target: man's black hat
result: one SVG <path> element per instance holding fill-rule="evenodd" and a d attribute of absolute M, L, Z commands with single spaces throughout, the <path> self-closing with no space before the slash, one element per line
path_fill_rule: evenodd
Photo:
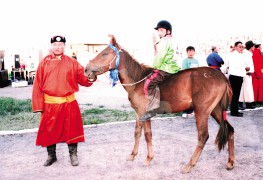
<path fill-rule="evenodd" d="M 51 44 L 55 42 L 61 42 L 66 43 L 66 41 L 65 37 L 58 35 L 57 36 L 53 36 L 51 39 Z"/>

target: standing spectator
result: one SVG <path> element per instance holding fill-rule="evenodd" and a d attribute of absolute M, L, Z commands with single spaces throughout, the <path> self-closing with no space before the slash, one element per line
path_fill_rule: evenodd
<path fill-rule="evenodd" d="M 235 46 L 235 50 L 234 52 L 230 54 L 228 62 L 229 72 L 228 70 L 229 75 L 229 79 L 233 92 L 233 94 L 230 107 L 231 115 L 232 116 L 242 117 L 244 113 L 238 112 L 238 102 L 243 81 L 243 78 L 246 74 L 246 63 L 244 55 L 242 54 L 243 52 L 243 44 L 241 41 L 237 41 L 234 45 Z"/>
<path fill-rule="evenodd" d="M 254 99 L 256 103 L 262 105 L 263 103 L 263 56 L 261 52 L 261 44 L 256 44 L 255 46 L 255 50 L 254 50 L 252 58 L 253 58 L 254 68 L 255 72 L 252 75 L 252 79 L 254 94 Z"/>
<path fill-rule="evenodd" d="M 84 75 L 84 68 L 74 59 L 64 54 L 66 39 L 62 36 L 55 36 L 51 38 L 51 45 L 52 53 L 44 58 L 40 63 L 37 69 L 35 79 L 33 86 L 32 99 L 32 108 L 33 112 L 41 112 L 41 119 L 36 141 L 36 145 L 44 147 L 47 147 L 48 157 L 44 165 L 45 166 L 49 166 L 57 161 L 56 152 L 56 143 L 67 142 L 69 151 L 72 166 L 76 166 L 79 164 L 77 154 L 77 146 L 78 142 L 84 142 L 84 132 L 80 110 L 74 94 L 79 88 L 78 84 L 88 87 L 93 84 Z"/>
<path fill-rule="evenodd" d="M 206 58 L 207 64 L 210 67 L 218 70 L 221 71 L 220 67 L 224 64 L 224 62 L 220 55 L 218 54 L 219 50 L 216 46 L 212 46 L 211 51 L 212 49 L 212 53 L 208 55 L 207 60 Z"/>
<path fill-rule="evenodd" d="M 195 52 L 195 48 L 193 46 L 189 46 L 186 48 L 186 52 L 188 57 L 183 60 L 182 65 L 182 70 L 196 67 L 199 67 L 199 63 L 197 59 L 194 58 Z M 193 113 L 193 109 L 190 109 L 183 111 L 182 117 L 187 117 L 187 116 L 192 114 Z"/>
<path fill-rule="evenodd" d="M 243 78 L 243 82 L 240 94 L 239 101 L 239 106 L 242 108 L 244 108 L 244 103 L 246 109 L 253 109 L 255 108 L 254 101 L 254 96 L 252 80 L 251 74 L 254 73 L 254 66 L 252 57 L 254 49 L 255 49 L 253 41 L 250 40 L 245 43 L 245 49 L 243 52 L 244 57 L 245 55 L 246 65 L 246 74 Z"/>
<path fill-rule="evenodd" d="M 195 52 L 195 48 L 193 46 L 189 46 L 186 48 L 186 52 L 188 57 L 183 60 L 182 65 L 182 70 L 196 67 L 199 67 L 199 63 L 197 59 L 194 58 Z"/>
<path fill-rule="evenodd" d="M 229 50 L 230 51 L 226 53 L 224 57 L 224 63 L 220 69 L 221 69 L 222 73 L 224 73 L 227 78 L 229 78 L 228 72 L 229 68 L 228 66 L 228 62 L 227 62 L 229 58 L 227 57 L 230 56 L 231 53 L 235 51 L 235 47 L 231 45 Z"/>

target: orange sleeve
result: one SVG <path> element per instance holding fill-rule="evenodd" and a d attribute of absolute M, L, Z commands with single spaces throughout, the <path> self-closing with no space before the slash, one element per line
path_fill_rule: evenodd
<path fill-rule="evenodd" d="M 84 67 L 80 64 L 77 62 L 77 80 L 79 85 L 80 83 L 80 85 L 88 87 L 92 85 L 93 83 L 94 82 L 90 82 L 86 76 L 84 74 Z"/>
<path fill-rule="evenodd" d="M 40 112 L 44 111 L 44 98 L 42 90 L 43 80 L 43 60 L 39 65 L 37 69 L 36 74 L 33 85 L 32 96 L 32 111 L 35 112 Z"/>

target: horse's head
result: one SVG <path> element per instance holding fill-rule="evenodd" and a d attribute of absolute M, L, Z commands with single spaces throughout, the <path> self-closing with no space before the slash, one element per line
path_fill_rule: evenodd
<path fill-rule="evenodd" d="M 96 57 L 89 61 L 89 62 L 86 66 L 85 71 L 85 75 L 88 79 L 92 81 L 92 80 L 96 79 L 96 76 L 102 74 L 106 72 L 114 69 L 117 68 L 118 64 L 117 60 L 118 60 L 120 46 L 118 45 L 114 36 L 113 35 L 109 35 L 110 38 L 111 36 L 110 44 L 96 56 Z"/>

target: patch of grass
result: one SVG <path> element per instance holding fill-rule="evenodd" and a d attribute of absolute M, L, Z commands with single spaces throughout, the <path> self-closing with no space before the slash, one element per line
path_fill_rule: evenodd
<path fill-rule="evenodd" d="M 82 115 L 85 116 L 91 114 L 97 115 L 100 114 L 104 113 L 105 110 L 104 109 L 92 108 L 93 109 L 88 109 L 83 111 Z"/>
<path fill-rule="evenodd" d="M 0 131 L 7 130 L 18 130 L 36 128 L 38 127 L 40 118 L 40 114 L 38 113 L 32 113 L 31 106 L 31 101 L 30 99 L 24 100 L 18 100 L 13 98 L 7 97 L 1 97 L 0 100 Z"/>
<path fill-rule="evenodd" d="M 178 112 L 180 113 L 169 113 L 163 114 L 159 114 L 155 117 L 171 117 L 178 116 L 182 116 L 182 112 Z"/>
<path fill-rule="evenodd" d="M 87 125 L 96 124 L 100 124 L 104 122 L 103 120 L 99 119 L 87 119 L 89 120 L 83 119 L 83 125 Z"/>
<path fill-rule="evenodd" d="M 89 124 L 99 124 L 108 122 L 125 121 L 131 120 L 135 120 L 136 117 L 135 112 L 131 111 L 123 111 L 111 109 L 94 108 L 90 109 L 84 110 L 82 114 L 83 122 L 84 125 Z"/>
<path fill-rule="evenodd" d="M 19 130 L 37 128 L 39 125 L 40 117 L 40 113 L 35 113 L 23 112 L 18 113 L 20 114 L 10 115 L 0 116 L 0 131 L 7 131 L 12 130 L 16 131 Z"/>
<path fill-rule="evenodd" d="M 0 110 L 0 116 L 9 115 L 14 115 L 18 114 L 22 112 L 31 112 L 31 101 L 30 99 L 24 100 L 18 100 L 13 98 L 7 97 L 1 97 L 0 100 L 0 105 L 1 103 Z"/>
<path fill-rule="evenodd" d="M 0 131 L 17 130 L 36 128 L 38 128 L 40 119 L 41 113 L 33 113 L 31 109 L 31 99 L 25 100 L 18 100 L 13 98 L 5 97 L 0 97 Z M 83 120 L 83 125 L 92 124 L 99 124 L 107 122 L 121 121 L 134 120 L 135 118 L 135 112 L 131 111 L 125 111 L 108 109 L 104 109 L 104 106 L 100 106 L 97 108 L 95 108 L 84 110 L 82 114 Z"/>

